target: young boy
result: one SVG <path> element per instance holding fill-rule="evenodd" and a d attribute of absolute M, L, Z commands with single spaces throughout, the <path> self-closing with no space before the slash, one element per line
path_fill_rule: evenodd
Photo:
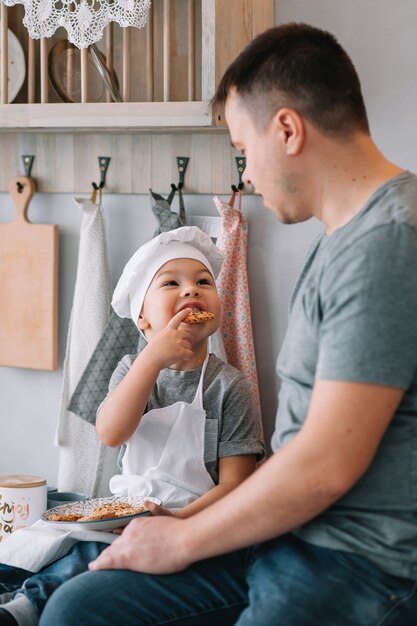
<path fill-rule="evenodd" d="M 186 517 L 206 507 L 226 494 L 254 471 L 256 462 L 265 453 L 248 383 L 240 372 L 208 352 L 208 338 L 220 327 L 221 305 L 215 283 L 222 261 L 221 255 L 208 236 L 195 227 L 184 227 L 160 235 L 140 248 L 127 264 L 115 290 L 112 305 L 120 317 L 131 317 L 147 340 L 147 345 L 138 356 L 127 356 L 122 359 L 110 382 L 110 393 L 99 408 L 96 425 L 99 436 L 105 445 L 118 446 L 124 444 L 121 475 L 113 477 L 110 484 L 113 494 L 155 496 L 162 500 L 162 507 L 147 505 L 153 514 L 170 514 Z M 97 533 L 98 541 L 77 541 L 67 555 L 44 567 L 36 574 L 24 569 L 0 565 L 0 592 L 13 589 L 14 598 L 0 609 L 0 624 L 36 624 L 48 598 L 59 585 L 87 568 L 89 561 L 105 548 L 109 533 Z M 201 323 L 187 323 L 186 318 L 191 312 L 193 322 L 202 312 L 204 318 L 213 318 Z M 4 544 L 13 541 L 15 533 Z"/>
<path fill-rule="evenodd" d="M 208 236 L 196 227 L 184 227 L 163 234 L 147 243 L 129 260 L 114 294 L 112 306 L 121 317 L 132 317 L 149 344 L 137 357 L 125 357 L 118 367 L 110 384 L 112 391 L 102 405 L 97 418 L 98 434 L 105 445 L 117 446 L 129 441 L 123 459 L 123 478 L 111 480 L 112 491 L 159 497 L 169 509 L 182 509 L 179 515 L 186 516 L 203 508 L 229 491 L 253 471 L 256 460 L 254 455 L 262 453 L 249 388 L 241 373 L 208 353 L 208 337 L 218 329 L 221 318 L 221 305 L 215 283 L 222 261 L 221 255 Z M 193 310 L 213 313 L 214 319 L 200 324 L 191 324 L 183 322 Z M 169 434 L 162 436 L 162 429 L 169 429 Z M 204 387 L 204 403 L 200 388 Z"/>

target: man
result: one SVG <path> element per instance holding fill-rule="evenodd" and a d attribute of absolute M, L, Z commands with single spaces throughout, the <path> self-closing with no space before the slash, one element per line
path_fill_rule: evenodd
<path fill-rule="evenodd" d="M 132 522 L 117 541 L 90 565 L 91 571 L 64 585 L 48 603 L 41 625 L 152 624 L 284 626 L 412 626 L 417 616 L 417 220 L 417 178 L 386 160 L 371 140 L 358 77 L 348 56 L 330 34 L 303 24 L 288 24 L 269 30 L 255 39 L 228 68 L 215 94 L 214 106 L 223 105 L 233 144 L 246 156 L 245 182 L 251 181 L 269 209 L 284 223 L 296 223 L 315 216 L 325 224 L 325 233 L 312 247 L 291 298 L 288 328 L 277 366 L 282 381 L 272 457 L 226 498 L 187 520 L 159 516 Z"/>

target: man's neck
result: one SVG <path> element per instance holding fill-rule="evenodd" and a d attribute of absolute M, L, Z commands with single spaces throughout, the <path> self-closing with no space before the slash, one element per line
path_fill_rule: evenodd
<path fill-rule="evenodd" d="M 402 169 L 385 159 L 370 137 L 365 135 L 360 135 L 351 140 L 346 140 L 346 145 L 342 142 L 331 142 L 321 152 L 320 166 L 322 174 L 318 174 L 317 180 L 318 200 L 316 217 L 326 225 L 326 234 L 330 235 L 337 229 L 349 222 L 363 207 L 376 190 L 382 185 L 402 172 Z"/>

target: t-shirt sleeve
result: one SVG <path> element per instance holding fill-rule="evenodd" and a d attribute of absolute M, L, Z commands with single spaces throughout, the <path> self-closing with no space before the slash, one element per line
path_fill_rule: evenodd
<path fill-rule="evenodd" d="M 109 381 L 108 392 L 106 396 L 100 404 L 97 410 L 97 416 L 104 402 L 109 395 L 114 390 L 124 377 L 130 369 L 136 357 L 135 355 L 125 355 L 119 362 L 112 375 Z"/>
<path fill-rule="evenodd" d="M 318 360 L 316 372 L 316 379 L 341 380 L 379 384 L 407 389 L 415 376 L 417 361 L 417 237 L 415 229 L 405 224 L 396 223 L 378 227 L 361 238 L 329 263 L 324 272 L 320 290 L 321 315 Z"/>
<path fill-rule="evenodd" d="M 251 393 L 249 385 L 243 376 L 237 379 L 230 387 L 224 398 L 218 450 L 218 456 L 223 457 L 243 455 L 256 455 L 258 461 L 265 457 L 265 448 L 261 434 L 261 428 L 257 411 L 253 397 Z"/>

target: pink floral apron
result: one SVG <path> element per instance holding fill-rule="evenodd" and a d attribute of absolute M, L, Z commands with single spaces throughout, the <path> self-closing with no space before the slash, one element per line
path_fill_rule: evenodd
<path fill-rule="evenodd" d="M 216 196 L 213 201 L 222 219 L 219 235 L 216 244 L 225 257 L 221 272 L 216 282 L 223 305 L 223 316 L 221 328 L 226 355 L 229 363 L 243 372 L 250 385 L 260 417 L 261 413 L 260 399 L 253 338 L 247 270 L 247 249 L 248 229 L 247 222 L 241 210 L 241 192 L 239 192 L 238 209 L 234 207 L 236 192 L 233 192 L 228 204 Z"/>

